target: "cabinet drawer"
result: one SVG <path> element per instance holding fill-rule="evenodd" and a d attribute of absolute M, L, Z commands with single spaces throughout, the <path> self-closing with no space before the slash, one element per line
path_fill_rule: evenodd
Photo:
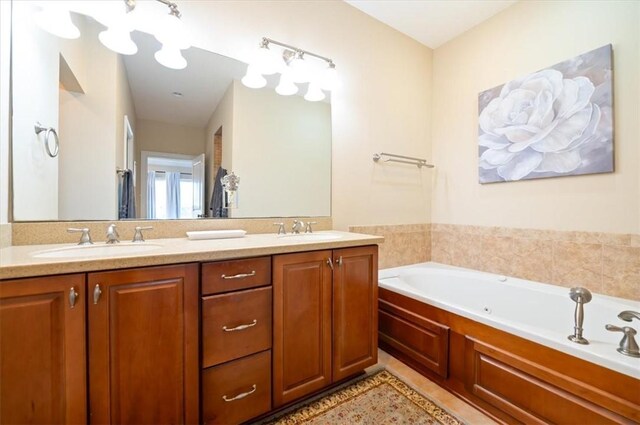
<path fill-rule="evenodd" d="M 202 319 L 203 367 L 208 367 L 271 348 L 272 334 L 272 287 L 260 288 L 220 295 L 204 297 L 202 303 Z"/>
<path fill-rule="evenodd" d="M 271 257 L 261 257 L 255 258 L 220 262 L 206 263 L 202 265 L 202 294 L 204 295 L 220 293 L 243 289 L 269 285 L 271 282 Z"/>
<path fill-rule="evenodd" d="M 248 420 L 271 410 L 271 351 L 269 350 L 218 366 L 203 371 L 202 383 L 203 423 L 208 424 L 237 424 Z"/>

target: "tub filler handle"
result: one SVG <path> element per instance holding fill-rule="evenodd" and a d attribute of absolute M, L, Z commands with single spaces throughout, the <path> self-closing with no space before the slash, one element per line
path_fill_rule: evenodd
<path fill-rule="evenodd" d="M 569 296 L 576 304 L 574 315 L 575 322 L 574 327 L 574 334 L 568 336 L 568 340 L 579 344 L 588 345 L 589 341 L 582 336 L 584 317 L 584 312 L 583 305 L 591 301 L 592 295 L 588 289 L 581 287 L 575 287 L 570 289 Z"/>
<path fill-rule="evenodd" d="M 624 335 L 617 349 L 618 352 L 624 355 L 634 357 L 640 357 L 640 348 L 635 340 L 636 330 L 628 326 L 620 327 L 608 324 L 604 327 L 609 331 L 616 332 L 622 332 Z"/>

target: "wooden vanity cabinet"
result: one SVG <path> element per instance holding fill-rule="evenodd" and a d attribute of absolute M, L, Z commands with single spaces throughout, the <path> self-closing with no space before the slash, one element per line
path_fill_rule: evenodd
<path fill-rule="evenodd" d="M 88 274 L 89 360 L 89 395 L 90 411 L 89 422 L 93 424 L 178 424 L 199 422 L 198 312 L 198 264 L 180 265 L 95 273 Z"/>
<path fill-rule="evenodd" d="M 202 264 L 201 282 L 202 352 L 202 422 L 206 424 L 235 424 L 244 422 L 271 410 L 271 362 L 273 294 L 271 284 L 271 256 Z"/>
<path fill-rule="evenodd" d="M 38 278 L 20 279 L 0 282 L 0 423 L 7 424 L 27 423 L 44 424 L 86 423 L 86 407 L 85 275 L 77 274 Z"/>
<path fill-rule="evenodd" d="M 274 407 L 278 407 L 317 391 L 339 380 L 352 375 L 377 362 L 377 246 L 277 255 L 273 257 L 274 320 L 273 369 L 273 397 Z"/>

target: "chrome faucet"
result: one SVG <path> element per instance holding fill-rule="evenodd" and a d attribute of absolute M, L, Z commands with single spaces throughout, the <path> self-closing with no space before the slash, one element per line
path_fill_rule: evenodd
<path fill-rule="evenodd" d="M 633 318 L 640 320 L 640 313 L 634 311 L 626 310 L 619 313 L 618 318 L 627 322 L 631 322 Z"/>
<path fill-rule="evenodd" d="M 313 233 L 312 225 L 314 225 L 318 223 L 316 222 L 307 222 L 306 224 L 305 233 Z"/>
<path fill-rule="evenodd" d="M 624 334 L 617 349 L 619 353 L 632 357 L 640 357 L 640 348 L 635 339 L 637 332 L 635 329 L 628 326 L 620 327 L 608 324 L 604 327 L 609 331 L 620 332 Z M 618 314 L 618 318 L 627 322 L 631 322 L 633 318 L 640 320 L 640 313 L 634 311 L 626 310 Z"/>
<path fill-rule="evenodd" d="M 292 233 L 297 234 L 299 234 L 305 225 L 304 222 L 298 220 L 294 220 L 293 222 L 292 229 Z"/>
<path fill-rule="evenodd" d="M 68 227 L 67 232 L 72 233 L 79 232 L 83 233 L 81 235 L 80 242 L 79 240 L 78 245 L 89 245 L 93 244 L 93 242 L 90 235 L 90 229 L 88 228 L 69 228 Z"/>
<path fill-rule="evenodd" d="M 105 243 L 110 244 L 120 243 L 119 237 L 119 235 L 116 229 L 116 224 L 112 223 L 108 227 L 106 235 L 107 239 Z"/>
<path fill-rule="evenodd" d="M 151 226 L 147 226 L 143 227 L 139 226 L 136 226 L 135 229 L 134 236 L 132 240 L 132 242 L 137 243 L 141 243 L 145 241 L 144 236 L 142 232 L 144 230 L 151 230 L 154 228 Z"/>
<path fill-rule="evenodd" d="M 575 287 L 570 289 L 569 295 L 571 299 L 576 302 L 576 306 L 574 314 L 575 321 L 574 328 L 574 334 L 568 336 L 568 340 L 579 344 L 588 345 L 589 341 L 582 336 L 583 329 L 582 327 L 584 319 L 584 312 L 583 305 L 591 301 L 593 295 L 586 288 L 580 287 Z"/>
<path fill-rule="evenodd" d="M 624 355 L 632 357 L 640 357 L 640 348 L 635 340 L 636 330 L 628 326 L 620 327 L 613 325 L 608 324 L 604 327 L 609 331 L 617 332 L 621 332 L 624 334 L 621 340 L 617 349 L 618 352 Z"/>
<path fill-rule="evenodd" d="M 277 223 L 273 223 L 273 225 L 278 226 L 277 236 L 278 235 L 285 235 L 286 233 L 286 231 L 285 226 L 283 222 L 279 222 Z"/>

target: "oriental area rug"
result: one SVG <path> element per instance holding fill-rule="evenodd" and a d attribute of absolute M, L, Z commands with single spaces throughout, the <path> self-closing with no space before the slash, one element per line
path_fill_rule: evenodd
<path fill-rule="evenodd" d="M 367 425 L 435 424 L 452 425 L 463 425 L 463 422 L 435 403 L 410 387 L 398 378 L 384 369 L 378 372 L 309 403 L 296 408 L 292 411 L 266 421 L 270 425 L 280 425 L 309 424 L 354 425 L 358 424 Z"/>

